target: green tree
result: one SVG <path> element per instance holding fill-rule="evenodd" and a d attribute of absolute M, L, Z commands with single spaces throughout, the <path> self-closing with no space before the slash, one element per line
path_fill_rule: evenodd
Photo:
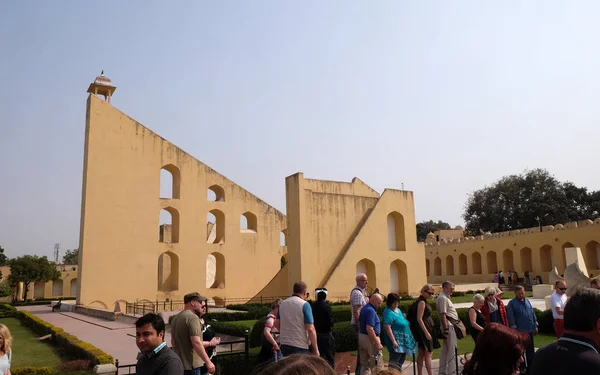
<path fill-rule="evenodd" d="M 570 182 L 560 182 L 545 169 L 534 169 L 518 175 L 512 175 L 504 177 L 490 186 L 485 187 L 472 193 L 467 200 L 463 217 L 466 224 L 466 231 L 472 235 L 478 235 L 487 232 L 496 232 L 582 220 L 596 217 L 600 211 L 600 192 L 588 192 L 587 188 L 578 187 Z"/>
<path fill-rule="evenodd" d="M 451 229 L 451 226 L 447 223 L 440 220 L 436 222 L 431 220 L 427 221 L 423 221 L 416 224 L 417 240 L 421 242 L 425 241 L 428 233 L 433 232 L 440 230 Z"/>
<path fill-rule="evenodd" d="M 56 269 L 56 265 L 50 263 L 46 256 L 41 257 L 33 255 L 25 255 L 20 257 L 12 259 L 8 262 L 11 269 L 11 273 L 9 276 L 9 281 L 11 285 L 15 285 L 20 282 L 24 283 L 24 299 L 25 301 L 31 283 L 40 282 L 45 282 L 57 280 L 60 278 L 60 272 Z"/>
<path fill-rule="evenodd" d="M 79 249 L 73 249 L 71 250 L 67 250 L 64 255 L 62 260 L 63 264 L 72 265 L 78 264 L 78 261 Z"/>

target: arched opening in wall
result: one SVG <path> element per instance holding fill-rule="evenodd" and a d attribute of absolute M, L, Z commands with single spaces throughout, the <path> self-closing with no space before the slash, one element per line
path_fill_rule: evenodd
<path fill-rule="evenodd" d="M 168 292 L 178 290 L 179 268 L 179 263 L 178 256 L 171 252 L 164 252 L 159 256 L 158 263 L 158 291 Z"/>
<path fill-rule="evenodd" d="M 52 282 L 52 296 L 54 297 L 58 297 L 63 296 L 63 280 L 61 280 L 59 279 Z"/>
<path fill-rule="evenodd" d="M 240 216 L 240 231 L 244 233 L 256 233 L 257 231 L 257 219 L 256 215 L 251 212 L 248 211 L 246 212 Z"/>
<path fill-rule="evenodd" d="M 96 307 L 107 310 L 108 308 L 108 307 L 104 302 L 97 300 L 90 303 L 89 306 L 94 307 Z"/>
<path fill-rule="evenodd" d="M 287 229 L 283 229 L 280 233 L 280 246 L 287 246 Z"/>
<path fill-rule="evenodd" d="M 34 285 L 34 299 L 43 299 L 45 294 L 45 283 L 43 282 L 35 282 Z"/>
<path fill-rule="evenodd" d="M 562 249 L 561 253 L 562 261 L 561 269 L 563 272 L 567 265 L 566 256 L 566 250 L 564 249 L 574 247 L 573 243 L 567 242 L 562 245 Z"/>
<path fill-rule="evenodd" d="M 405 233 L 404 222 L 403 216 L 398 212 L 394 211 L 387 216 L 388 242 L 388 249 L 398 251 L 405 251 L 406 249 Z"/>
<path fill-rule="evenodd" d="M 225 287 L 225 258 L 220 252 L 214 252 L 208 255 L 206 263 L 206 288 L 221 289 Z"/>
<path fill-rule="evenodd" d="M 210 211 L 207 215 L 207 243 L 213 243 L 217 244 L 225 241 L 225 216 L 223 212 L 219 210 L 215 209 Z"/>
<path fill-rule="evenodd" d="M 74 297 L 77 296 L 78 286 L 78 280 L 79 279 L 75 278 L 70 281 L 70 296 Z"/>
<path fill-rule="evenodd" d="M 446 275 L 450 276 L 453 275 L 454 275 L 454 260 L 452 256 L 450 255 L 449 254 L 446 258 Z"/>
<path fill-rule="evenodd" d="M 434 261 L 434 276 L 441 276 L 442 274 L 442 263 L 440 257 L 436 257 Z"/>
<path fill-rule="evenodd" d="M 180 199 L 180 172 L 178 168 L 172 164 L 170 164 L 163 167 L 160 172 L 160 198 L 176 199 Z"/>
<path fill-rule="evenodd" d="M 179 214 L 177 210 L 172 207 L 166 207 L 165 209 L 161 210 L 159 218 L 159 242 L 168 243 L 179 243 Z"/>
<path fill-rule="evenodd" d="M 503 270 L 509 271 L 513 271 L 515 270 L 514 265 L 513 252 L 509 249 L 507 249 L 503 251 Z"/>
<path fill-rule="evenodd" d="M 594 269 L 600 269 L 599 265 L 600 263 L 599 259 L 600 253 L 600 244 L 595 241 L 591 241 L 586 244 L 585 253 L 585 260 L 586 266 L 588 270 Z"/>
<path fill-rule="evenodd" d="M 466 255 L 462 254 L 459 257 L 459 275 L 467 275 L 467 259 Z"/>
<path fill-rule="evenodd" d="M 495 251 L 489 251 L 486 255 L 487 270 L 488 274 L 494 274 L 498 271 L 499 271 L 497 263 L 497 255 Z"/>
<path fill-rule="evenodd" d="M 540 248 L 540 259 L 541 271 L 544 272 L 549 272 L 551 271 L 553 267 L 552 254 L 552 246 L 548 245 L 545 245 Z"/>
<path fill-rule="evenodd" d="M 474 252 L 472 255 L 472 262 L 473 274 L 482 274 L 482 267 L 481 254 L 478 252 Z"/>
<path fill-rule="evenodd" d="M 406 264 L 402 260 L 397 259 L 390 264 L 390 292 L 399 294 L 400 295 L 407 295 L 409 291 L 408 290 L 408 277 Z"/>
<path fill-rule="evenodd" d="M 532 272 L 533 270 L 532 254 L 532 250 L 530 248 L 526 247 L 520 250 L 521 269 L 522 274 L 523 273 L 527 271 Z"/>
<path fill-rule="evenodd" d="M 207 196 L 207 201 L 224 202 L 225 200 L 225 194 L 224 189 L 220 186 L 215 184 L 215 185 L 210 186 L 208 189 Z"/>
<path fill-rule="evenodd" d="M 370 259 L 364 258 L 357 263 L 356 268 L 356 275 L 362 273 L 367 275 L 368 283 L 369 290 L 374 290 L 376 287 L 377 289 L 376 271 L 374 263 Z"/>
<path fill-rule="evenodd" d="M 429 259 L 426 259 L 426 276 L 430 276 L 430 263 Z"/>

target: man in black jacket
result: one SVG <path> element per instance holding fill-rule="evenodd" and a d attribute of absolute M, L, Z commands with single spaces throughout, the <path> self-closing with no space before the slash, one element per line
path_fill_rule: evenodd
<path fill-rule="evenodd" d="M 531 366 L 530 375 L 540 375 L 551 374 L 555 375 L 586 374 L 600 374 L 600 290 L 589 288 L 581 288 L 572 295 L 564 308 L 564 335 L 556 342 L 538 350 Z"/>
<path fill-rule="evenodd" d="M 335 343 L 332 331 L 334 323 L 333 314 L 330 305 L 326 300 L 327 294 L 327 289 L 323 288 L 315 289 L 317 300 L 312 307 L 315 328 L 317 335 L 317 342 L 321 357 L 328 361 L 332 368 L 335 368 Z"/>

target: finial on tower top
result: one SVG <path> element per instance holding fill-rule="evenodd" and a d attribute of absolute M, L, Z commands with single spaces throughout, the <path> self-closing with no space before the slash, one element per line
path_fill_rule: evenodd
<path fill-rule="evenodd" d="M 110 103 L 110 98 L 116 89 L 113 85 L 110 79 L 104 75 L 104 71 L 102 69 L 101 75 L 96 77 L 94 81 L 89 87 L 87 91 L 89 93 L 97 95 L 103 95 L 106 101 Z"/>

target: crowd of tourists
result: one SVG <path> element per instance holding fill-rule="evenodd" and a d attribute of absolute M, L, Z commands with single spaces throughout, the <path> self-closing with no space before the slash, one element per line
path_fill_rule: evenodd
<path fill-rule="evenodd" d="M 399 308 L 400 297 L 392 292 L 385 297 L 377 291 L 369 295 L 367 275 L 359 274 L 356 278 L 356 285 L 350 292 L 351 325 L 358 348 L 355 374 L 401 374 L 406 356 L 417 354 L 416 367 L 419 375 L 433 375 L 432 358 L 433 349 L 441 348 L 437 375 L 457 375 L 459 360 L 463 363 L 462 375 L 488 375 L 600 373 L 600 284 L 593 279 L 589 288 L 578 288 L 567 301 L 565 280 L 556 281 L 550 301 L 558 341 L 545 347 L 534 353 L 534 337 L 538 332 L 538 320 L 522 286 L 515 285 L 515 297 L 505 305 L 501 298 L 503 292 L 494 287 L 485 288 L 484 295 L 476 294 L 468 311 L 470 334 L 476 345 L 470 357 L 459 358 L 456 353 L 457 342 L 469 336 L 451 300 L 455 287 L 451 281 L 443 282 L 436 300 L 441 335 L 437 338 L 429 300 L 436 294 L 431 284 L 422 287 L 418 298 L 411 304 L 406 315 Z M 332 331 L 334 323 L 332 310 L 327 299 L 327 290 L 323 288 L 315 290 L 317 300 L 312 304 L 307 301 L 307 285 L 301 281 L 294 284 L 292 297 L 274 300 L 265 322 L 257 374 L 335 374 L 335 343 Z M 184 296 L 185 309 L 174 317 L 171 324 L 172 350 L 165 343 L 165 323 L 159 315 L 150 313 L 136 321 L 137 343 L 141 352 L 136 369 L 137 374 L 212 374 L 216 371 L 212 359 L 213 349 L 221 342 L 202 318 L 207 310 L 207 301 L 196 292 Z M 383 360 L 384 345 L 389 353 L 388 369 L 384 369 Z M 381 319 L 378 312 L 385 300 L 385 306 Z"/>

